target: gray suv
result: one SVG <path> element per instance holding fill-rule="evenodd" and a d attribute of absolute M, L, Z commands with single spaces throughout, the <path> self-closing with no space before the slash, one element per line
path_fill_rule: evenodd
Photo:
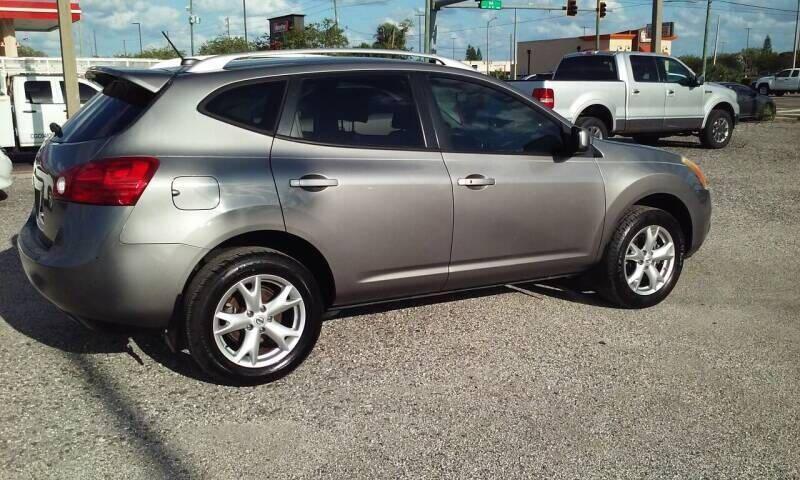
<path fill-rule="evenodd" d="M 17 241 L 23 265 L 30 282 L 53 304 L 84 324 L 121 324 L 164 329 L 173 348 L 187 348 L 200 367 L 218 382 L 257 383 L 278 379 L 299 365 L 316 344 L 324 314 L 346 307 L 538 279 L 577 276 L 590 280 L 610 302 L 624 308 L 651 307 L 664 299 L 677 283 L 685 259 L 700 247 L 709 231 L 711 204 L 705 178 L 697 166 L 685 158 L 653 148 L 596 140 L 533 100 L 488 77 L 467 70 L 407 60 L 323 56 L 263 57 L 255 55 L 218 57 L 175 68 L 156 70 L 94 69 L 87 75 L 104 89 L 39 150 L 34 172 L 35 206 Z"/>

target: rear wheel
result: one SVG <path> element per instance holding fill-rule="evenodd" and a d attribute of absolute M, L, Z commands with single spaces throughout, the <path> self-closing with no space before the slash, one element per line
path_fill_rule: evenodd
<path fill-rule="evenodd" d="M 605 139 L 609 137 L 609 130 L 606 124 L 599 118 L 588 116 L 577 118 L 576 125 L 587 130 L 591 136 L 601 139 Z"/>
<path fill-rule="evenodd" d="M 706 148 L 717 149 L 724 148 L 731 140 L 734 127 L 732 117 L 726 110 L 716 109 L 710 113 L 706 123 L 706 127 L 700 132 L 700 138 L 701 142 Z"/>
<path fill-rule="evenodd" d="M 319 290 L 311 273 L 297 261 L 279 252 L 264 248 L 250 247 L 233 249 L 214 258 L 199 271 L 187 291 L 185 326 L 189 350 L 196 363 L 214 380 L 224 383 L 256 384 L 273 381 L 289 373 L 305 359 L 315 344 L 320 332 L 323 306 Z"/>
<path fill-rule="evenodd" d="M 623 308 L 646 308 L 658 304 L 668 296 L 679 279 L 682 270 L 684 251 L 684 236 L 678 223 L 667 211 L 643 206 L 634 206 L 625 215 L 618 226 L 607 248 L 602 267 L 605 284 L 599 291 L 609 301 Z"/>

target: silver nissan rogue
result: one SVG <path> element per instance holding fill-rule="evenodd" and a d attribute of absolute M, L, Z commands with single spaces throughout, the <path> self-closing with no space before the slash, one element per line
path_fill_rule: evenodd
<path fill-rule="evenodd" d="M 704 175 L 692 161 L 658 149 L 599 140 L 501 82 L 469 70 L 445 66 L 433 56 L 422 60 L 336 56 L 321 52 L 315 55 L 279 56 L 253 53 L 187 61 L 181 67 L 147 70 L 96 68 L 86 75 L 104 88 L 41 148 L 34 169 L 35 205 L 17 243 L 29 281 L 53 304 L 84 324 L 121 324 L 164 329 L 174 348 L 187 348 L 199 366 L 216 382 L 263 383 L 286 375 L 307 357 L 319 336 L 323 315 L 344 307 L 532 280 L 577 276 L 589 279 L 611 304 L 624 308 L 649 308 L 666 298 L 679 280 L 684 260 L 700 248 L 710 228 L 711 200 Z"/>

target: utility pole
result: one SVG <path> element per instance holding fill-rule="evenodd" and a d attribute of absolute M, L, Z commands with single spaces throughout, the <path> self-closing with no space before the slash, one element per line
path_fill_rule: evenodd
<path fill-rule="evenodd" d="M 79 21 L 78 26 L 78 33 L 79 45 L 78 49 L 79 53 L 78 55 L 79 57 L 83 57 L 82 49 L 83 47 L 82 32 L 82 25 Z"/>
<path fill-rule="evenodd" d="M 800 0 L 798 0 L 797 8 L 796 25 L 794 41 L 793 56 L 793 68 L 797 68 L 798 46 L 800 42 Z"/>
<path fill-rule="evenodd" d="M 247 15 L 246 0 L 242 0 L 243 15 L 244 31 L 244 37 L 247 47 L 248 52 L 250 48 L 249 45 L 247 27 Z"/>
<path fill-rule="evenodd" d="M 190 53 L 192 56 L 195 54 L 194 43 L 194 24 L 196 23 L 196 19 L 193 13 L 193 0 L 189 0 L 189 4 L 187 8 L 189 15 L 190 39 Z"/>
<path fill-rule="evenodd" d="M 71 4 L 70 0 L 57 0 L 59 31 L 62 62 L 62 66 L 64 75 L 67 113 L 68 118 L 72 117 L 80 107 L 80 103 L 78 89 L 77 64 L 72 33 L 72 19 Z"/>
<path fill-rule="evenodd" d="M 139 44 L 140 50 L 139 48 L 140 54 L 143 52 L 142 36 L 141 27 L 141 23 L 139 22 L 132 22 L 133 25 L 137 25 L 138 27 Z"/>
<path fill-rule="evenodd" d="M 749 44 L 750 32 L 752 29 L 751 27 L 747 27 L 746 30 L 747 30 L 746 43 L 746 50 L 749 49 Z"/>
<path fill-rule="evenodd" d="M 422 23 L 425 16 L 425 14 L 423 13 L 418 13 L 414 15 L 417 17 L 419 42 L 419 50 L 421 53 L 423 48 L 422 44 L 423 38 L 423 34 Z"/>
<path fill-rule="evenodd" d="M 124 56 L 128 57 L 127 56 L 127 50 L 126 41 L 127 40 L 123 39 L 123 44 Z"/>
<path fill-rule="evenodd" d="M 489 54 L 490 48 L 490 25 L 492 21 L 497 20 L 497 17 L 493 17 L 493 18 L 487 21 L 487 25 L 486 29 L 487 33 L 486 38 L 486 56 L 485 54 L 486 62 L 486 72 L 488 76 L 490 72 L 490 52 Z"/>
<path fill-rule="evenodd" d="M 718 48 L 719 38 L 720 28 L 720 24 L 721 16 L 718 16 L 718 20 L 717 25 L 715 37 L 714 47 L 713 60 L 713 65 L 716 65 L 717 60 Z"/>
<path fill-rule="evenodd" d="M 335 26 L 339 27 L 339 20 L 337 4 L 337 0 L 333 0 L 334 18 Z"/>
<path fill-rule="evenodd" d="M 602 0 L 597 0 L 596 17 L 596 23 L 595 27 L 596 31 L 595 40 L 595 50 L 600 51 L 600 1 Z"/>
<path fill-rule="evenodd" d="M 96 30 L 93 29 L 94 51 L 94 55 L 95 57 L 99 57 L 99 55 L 97 45 L 97 39 Z"/>
<path fill-rule="evenodd" d="M 707 0 L 707 8 L 705 24 L 704 35 L 703 47 L 702 58 L 702 75 L 705 76 L 706 75 L 707 55 L 707 47 L 708 33 L 710 20 L 710 16 L 711 6 L 712 0 Z"/>
<path fill-rule="evenodd" d="M 517 66 L 518 61 L 517 56 L 518 56 L 517 47 L 517 8 L 514 8 L 513 36 L 512 41 L 512 57 L 511 62 L 512 68 L 512 72 L 510 72 L 512 75 L 511 79 L 516 81 L 518 69 Z"/>
<path fill-rule="evenodd" d="M 452 46 L 452 58 L 455 59 L 456 59 L 456 51 L 455 42 L 456 38 L 455 34 L 451 34 Z"/>
<path fill-rule="evenodd" d="M 651 24 L 652 22 L 651 31 L 651 51 L 654 53 L 661 53 L 662 49 L 661 45 L 662 41 L 663 6 L 663 0 L 653 0 L 652 17 Z"/>
<path fill-rule="evenodd" d="M 230 17 L 225 16 L 224 20 L 226 31 L 226 35 L 229 39 L 230 37 Z"/>

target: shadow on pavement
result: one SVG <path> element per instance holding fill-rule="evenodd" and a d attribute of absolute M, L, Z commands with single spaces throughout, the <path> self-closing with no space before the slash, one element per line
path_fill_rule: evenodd
<path fill-rule="evenodd" d="M 673 140 L 674 137 L 669 137 L 672 139 L 660 139 L 652 143 L 644 146 L 663 147 L 686 148 L 697 149 L 705 149 L 699 141 L 681 140 Z M 638 145 L 638 143 L 631 138 L 625 137 L 614 137 L 608 140 L 626 144 Z"/>

